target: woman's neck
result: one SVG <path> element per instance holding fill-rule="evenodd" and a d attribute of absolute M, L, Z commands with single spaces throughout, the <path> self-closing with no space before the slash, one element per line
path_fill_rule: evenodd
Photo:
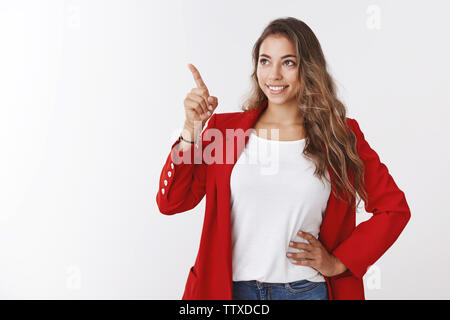
<path fill-rule="evenodd" d="M 266 109 L 261 116 L 260 121 L 280 126 L 301 125 L 303 124 L 303 118 L 297 105 L 295 104 L 276 105 L 269 101 Z"/>

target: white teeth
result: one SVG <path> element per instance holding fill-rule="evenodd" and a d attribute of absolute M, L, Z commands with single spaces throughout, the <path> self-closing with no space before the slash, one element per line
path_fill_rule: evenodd
<path fill-rule="evenodd" d="M 278 91 L 284 89 L 285 87 L 286 86 L 276 87 L 269 86 L 270 89 L 274 91 Z"/>

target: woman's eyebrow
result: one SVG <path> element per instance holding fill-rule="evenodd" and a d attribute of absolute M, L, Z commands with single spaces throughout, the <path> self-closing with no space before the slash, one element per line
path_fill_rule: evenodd
<path fill-rule="evenodd" d="M 296 58 L 296 56 L 291 54 L 287 54 L 289 55 L 286 55 L 280 58 L 283 59 L 288 57 L 292 57 Z M 259 56 L 261 57 L 266 57 L 270 58 L 270 56 L 266 54 L 265 55 L 264 53 Z"/>

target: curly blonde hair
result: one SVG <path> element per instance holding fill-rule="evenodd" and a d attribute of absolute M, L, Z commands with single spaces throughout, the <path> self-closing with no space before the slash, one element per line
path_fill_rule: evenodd
<path fill-rule="evenodd" d="M 303 154 L 315 163 L 316 167 L 314 174 L 321 179 L 325 179 L 330 182 L 325 175 L 328 164 L 333 173 L 336 189 L 332 188 L 334 194 L 342 201 L 347 201 L 354 207 L 357 193 L 360 198 L 356 206 L 358 206 L 362 198 L 367 204 L 367 194 L 364 188 L 364 164 L 358 154 L 356 147 L 357 140 L 355 134 L 350 130 L 346 120 L 346 109 L 342 102 L 337 98 L 335 83 L 327 70 L 327 64 L 319 42 L 312 30 L 304 22 L 292 17 L 271 20 L 254 45 L 252 55 L 254 68 L 251 77 L 251 89 L 244 99 L 241 108 L 244 112 L 261 108 L 264 101 L 268 98 L 259 86 L 257 76 L 257 71 L 260 47 L 265 38 L 271 35 L 283 35 L 292 42 L 296 50 L 300 88 L 296 95 L 296 99 L 304 121 L 304 128 L 306 132 L 305 146 Z M 345 200 L 341 197 L 341 193 L 345 194 Z"/>

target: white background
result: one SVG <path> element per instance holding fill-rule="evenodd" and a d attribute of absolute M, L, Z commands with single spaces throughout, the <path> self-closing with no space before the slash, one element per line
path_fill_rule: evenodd
<path fill-rule="evenodd" d="M 4 299 L 181 299 L 190 266 L 195 262 L 204 215 L 204 199 L 194 210 L 173 216 L 159 214 L 155 199 L 162 167 L 184 122 L 183 99 L 195 84 L 186 63 L 192 63 L 198 67 L 211 93 L 219 98 L 218 112 L 236 112 L 250 84 L 252 46 L 266 25 L 275 18 L 292 16 L 306 22 L 317 35 L 350 118 L 356 118 L 367 140 L 388 167 L 398 186 L 404 191 L 412 213 L 411 220 L 398 240 L 365 276 L 366 299 L 450 299 L 449 251 L 448 247 L 450 214 L 447 204 L 450 189 L 449 114 L 450 54 L 448 4 L 444 1 L 170 1 L 67 1 L 2 1 L 0 7 L 0 296 Z M 361 211 L 358 220 L 367 219 L 370 215 Z"/>

